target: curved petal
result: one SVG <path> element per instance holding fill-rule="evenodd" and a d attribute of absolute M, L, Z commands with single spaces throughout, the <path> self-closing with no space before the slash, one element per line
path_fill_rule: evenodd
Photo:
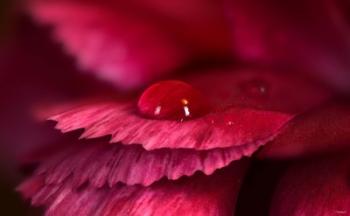
<path fill-rule="evenodd" d="M 183 176 L 192 176 L 198 171 L 202 172 L 207 175 L 211 175 L 216 170 L 228 166 L 232 161 L 240 159 L 244 156 L 249 156 L 256 151 L 256 147 L 254 144 L 236 147 L 200 151 L 185 149 L 163 149 L 147 151 L 138 145 L 130 146 L 125 146 L 121 144 L 109 145 L 102 141 L 84 141 L 77 144 L 72 144 L 71 147 L 43 162 L 37 171 L 37 175 L 45 174 L 45 180 L 46 184 L 59 184 L 66 181 L 69 178 L 73 178 L 72 183 L 74 187 L 79 187 L 88 182 L 94 187 L 102 187 L 107 184 L 111 187 L 115 186 L 119 181 L 128 185 L 140 184 L 148 186 L 164 177 L 170 180 L 176 180 Z"/>
<path fill-rule="evenodd" d="M 112 10 L 102 4 L 83 3 L 64 1 L 34 1 L 29 4 L 29 11 L 39 22 L 51 25 L 54 27 L 55 38 L 63 44 L 67 52 L 71 54 L 77 58 L 79 65 L 83 70 L 90 72 L 105 80 L 109 81 L 120 87 L 129 88 L 137 87 L 171 72 L 182 64 L 186 58 L 184 51 L 179 45 L 175 43 L 171 37 L 164 32 L 155 24 L 143 17 L 139 17 L 129 14 L 121 9 L 118 11 Z"/>
<path fill-rule="evenodd" d="M 25 182 L 17 189 L 24 194 L 30 194 L 33 204 L 40 205 L 44 204 L 48 206 L 47 215 L 79 215 L 83 216 L 92 214 L 101 215 L 127 215 L 134 216 L 147 214 L 156 216 L 161 215 L 169 215 L 218 216 L 233 215 L 237 196 L 247 165 L 247 161 L 241 161 L 210 176 L 198 174 L 190 178 L 183 178 L 177 181 L 162 181 L 154 184 L 149 187 L 118 185 L 112 188 L 102 188 L 98 189 L 88 186 L 84 188 L 74 189 L 70 182 L 57 185 L 44 185 L 39 189 L 33 188 L 31 184 Z M 40 176 L 36 176 L 32 182 L 41 182 Z M 36 194 L 31 192 L 36 190 Z"/>
<path fill-rule="evenodd" d="M 235 71 L 228 70 L 206 71 L 195 74 L 191 77 L 183 78 L 189 83 L 200 90 L 219 111 L 211 113 L 203 117 L 183 122 L 146 119 L 139 115 L 134 104 L 125 102 L 113 102 L 91 103 L 51 117 L 52 120 L 58 121 L 57 127 L 64 132 L 79 129 L 85 129 L 84 138 L 94 138 L 108 135 L 112 135 L 112 142 L 123 142 L 123 144 L 142 144 L 146 150 L 161 148 L 185 148 L 208 149 L 244 145 L 249 143 L 266 142 L 275 136 L 281 127 L 296 113 L 302 112 L 322 102 L 328 98 L 330 93 L 322 87 L 298 76 L 293 76 L 288 73 L 280 73 L 269 70 L 255 69 L 243 69 Z"/>
<path fill-rule="evenodd" d="M 200 150 L 238 146 L 254 143 L 264 144 L 272 139 L 284 125 L 291 119 L 291 115 L 276 112 L 262 111 L 252 109 L 236 108 L 227 109 L 227 111 L 209 114 L 203 117 L 184 122 L 167 120 L 154 120 L 144 118 L 135 112 L 134 106 L 128 103 L 107 102 L 98 104 L 95 103 L 77 108 L 49 118 L 59 123 L 55 127 L 63 132 L 65 132 L 81 129 L 86 129 L 81 138 L 96 138 L 111 135 L 111 143 L 121 142 L 126 145 L 135 144 L 140 144 L 147 150 L 163 148 L 188 148 Z"/>
<path fill-rule="evenodd" d="M 288 158 L 309 156 L 309 155 L 343 151 L 350 148 L 350 108 L 349 104 L 336 101 L 323 106 L 317 109 L 293 119 L 274 140 L 274 141 L 265 146 L 259 154 L 259 157 L 264 158 Z"/>
<path fill-rule="evenodd" d="M 290 168 L 280 182 L 275 195 L 271 208 L 271 216 L 289 216 L 312 215 L 322 216 L 335 215 L 348 215 L 350 211 L 350 191 L 349 182 L 350 166 L 349 155 L 338 156 L 336 157 L 306 162 L 301 162 L 296 164 Z"/>

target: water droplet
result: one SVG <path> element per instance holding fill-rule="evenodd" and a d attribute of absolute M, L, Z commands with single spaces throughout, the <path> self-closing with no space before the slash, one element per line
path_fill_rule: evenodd
<path fill-rule="evenodd" d="M 143 116 L 148 118 L 159 119 L 166 119 L 177 120 L 181 121 L 201 116 L 205 114 L 210 110 L 209 105 L 202 94 L 196 89 L 192 86 L 182 81 L 171 80 L 169 81 L 162 81 L 152 85 L 144 91 L 139 99 L 138 103 L 138 107 L 139 113 Z"/>
<path fill-rule="evenodd" d="M 253 79 L 242 84 L 241 88 L 244 94 L 250 97 L 259 98 L 264 98 L 268 96 L 269 92 L 269 86 L 264 80 L 258 79 Z"/>
<path fill-rule="evenodd" d="M 234 124 L 234 122 L 232 121 L 228 121 L 226 124 L 229 126 L 233 126 Z"/>

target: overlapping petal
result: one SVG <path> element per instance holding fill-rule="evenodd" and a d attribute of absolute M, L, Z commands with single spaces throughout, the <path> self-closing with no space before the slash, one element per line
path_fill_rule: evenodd
<path fill-rule="evenodd" d="M 73 131 L 79 129 L 85 129 L 82 138 L 96 138 L 111 135 L 111 143 L 121 142 L 126 145 L 136 144 L 140 144 L 147 150 L 163 148 L 186 148 L 202 150 L 238 146 L 254 143 L 259 143 L 263 144 L 272 139 L 286 123 L 290 120 L 292 116 L 287 114 L 282 113 L 239 108 L 232 108 L 227 111 L 209 114 L 203 117 L 184 122 L 167 120 L 157 120 L 147 119 L 138 114 L 135 109 L 135 105 L 127 103 L 109 102 L 86 105 L 54 116 L 50 119 L 58 122 L 56 128 L 64 132 Z"/>
<path fill-rule="evenodd" d="M 200 151 L 185 149 L 160 149 L 151 151 L 147 151 L 139 145 L 125 146 L 121 144 L 109 145 L 101 140 L 96 141 L 83 141 L 78 144 L 71 143 L 68 148 L 45 160 L 37 170 L 36 175 L 40 175 L 45 174 L 45 182 L 48 184 L 59 184 L 65 182 L 68 178 L 72 178 L 72 183 L 74 187 L 79 187 L 88 182 L 94 187 L 99 188 L 108 184 L 111 188 L 120 182 L 130 185 L 139 184 L 147 186 L 163 178 L 171 180 L 176 180 L 183 176 L 192 176 L 195 172 L 200 171 L 207 175 L 211 175 L 216 170 L 228 166 L 232 161 L 240 159 L 244 156 L 249 156 L 256 151 L 256 144 L 245 145 L 240 147 L 223 148 L 204 151 Z"/>
<path fill-rule="evenodd" d="M 112 188 L 96 188 L 88 186 L 78 189 L 74 188 L 69 180 L 63 184 L 53 185 L 49 185 L 45 184 L 41 176 L 36 176 L 20 186 L 19 189 L 26 197 L 31 198 L 34 205 L 48 205 L 47 215 L 88 215 L 92 214 L 99 215 L 185 215 L 201 216 L 203 215 L 218 216 L 233 215 L 237 196 L 243 177 L 247 167 L 247 161 L 242 161 L 232 165 L 226 169 L 216 172 L 210 176 L 206 176 L 202 174 L 197 174 L 193 177 L 189 178 L 185 178 L 175 181 L 162 181 L 154 184 L 148 187 L 118 185 Z"/>
<path fill-rule="evenodd" d="M 288 158 L 303 157 L 318 154 L 322 154 L 346 150 L 350 148 L 350 108 L 349 104 L 340 101 L 334 101 L 300 116 L 291 121 L 282 133 L 277 136 L 275 140 L 265 147 L 260 153 L 260 157 L 265 158 Z"/>
<path fill-rule="evenodd" d="M 336 1 L 324 0 L 308 0 L 302 3 L 289 1 L 281 3 L 275 0 L 257 2 L 252 0 L 242 1 L 231 1 L 235 44 L 238 56 L 245 60 L 274 65 L 274 70 L 260 68 L 199 71 L 187 77 L 180 74 L 177 78 L 187 82 L 206 96 L 213 109 L 210 113 L 201 114 L 185 121 L 150 119 L 139 113 L 136 98 L 121 101 L 117 99 L 60 105 L 51 110 L 55 115 L 49 118 L 57 122 L 56 127 L 65 133 L 83 128 L 82 140 L 65 143 L 50 153 L 50 157 L 37 158 L 41 164 L 33 176 L 19 187 L 19 191 L 35 205 L 47 205 L 47 215 L 211 215 L 234 215 L 236 198 L 248 164 L 246 160 L 236 161 L 245 156 L 251 156 L 260 147 L 273 141 L 259 156 L 283 158 L 343 149 L 349 146 L 348 104 L 332 104 L 291 119 L 326 101 L 330 95 L 329 90 L 305 76 L 304 71 L 285 71 L 286 66 L 307 69 L 343 90 L 349 90 L 348 60 L 350 45 L 347 19 Z M 62 42 L 66 50 L 77 58 L 80 68 L 124 88 L 139 87 L 172 72 L 189 58 L 185 53 L 213 51 L 226 53 L 225 24 L 219 12 L 222 8 L 215 3 L 203 0 L 203 6 L 195 7 L 202 2 L 196 0 L 191 2 L 150 0 L 125 2 L 109 0 L 100 2 L 95 0 L 50 1 L 38 0 L 29 5 L 29 12 L 39 21 L 53 26 L 55 39 Z M 348 214 L 350 210 L 349 185 L 349 160 L 347 156 L 301 163 L 291 168 L 280 183 L 271 208 L 271 215 L 317 215 Z M 192 46 L 185 49 L 174 41 L 178 42 Z"/>
<path fill-rule="evenodd" d="M 63 112 L 50 118 L 58 122 L 57 128 L 65 132 L 80 129 L 85 129 L 82 138 L 94 138 L 111 135 L 111 142 L 121 142 L 125 144 L 141 144 L 146 150 L 161 148 L 183 148 L 208 149 L 237 146 L 254 143 L 265 143 L 275 136 L 282 127 L 289 121 L 293 114 L 304 111 L 326 100 L 329 96 L 329 92 L 320 86 L 311 83 L 299 76 L 291 76 L 288 72 L 282 73 L 274 72 L 270 70 L 247 69 L 234 71 L 226 70 L 197 73 L 195 76 L 184 78 L 205 95 L 212 104 L 218 107 L 218 110 L 201 117 L 184 122 L 164 120 L 154 120 L 144 117 L 138 113 L 135 99 L 127 102 L 108 101 L 86 104 L 69 111 Z M 285 98 L 288 98 L 288 103 L 282 102 Z"/>

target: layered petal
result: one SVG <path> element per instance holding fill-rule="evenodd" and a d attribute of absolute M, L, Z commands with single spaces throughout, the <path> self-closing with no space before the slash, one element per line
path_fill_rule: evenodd
<path fill-rule="evenodd" d="M 103 188 L 97 189 L 93 187 L 87 186 L 82 189 L 75 189 L 69 181 L 58 185 L 45 185 L 42 180 L 41 176 L 37 176 L 21 185 L 18 190 L 32 199 L 33 205 L 40 205 L 44 204 L 48 205 L 47 215 L 143 215 L 187 215 L 200 216 L 202 215 L 217 216 L 233 215 L 237 196 L 247 165 L 247 161 L 241 161 L 233 165 L 210 176 L 206 176 L 202 174 L 197 174 L 190 178 L 183 178 L 177 181 L 161 181 L 149 187 L 118 185 L 112 188 Z M 42 187 L 37 187 L 40 182 Z"/>
<path fill-rule="evenodd" d="M 278 187 L 274 196 L 274 200 L 272 204 L 270 212 L 272 216 L 289 216 L 312 215 L 319 216 L 342 215 L 349 215 L 350 211 L 350 193 L 349 178 L 350 170 L 349 155 L 336 156 L 336 157 L 306 162 L 299 162 L 290 168 L 280 182 Z"/>
<path fill-rule="evenodd" d="M 275 140 L 265 147 L 259 154 L 260 157 L 265 158 L 286 158 L 303 157 L 318 154 L 323 154 L 333 152 L 337 152 L 350 149 L 350 108 L 349 104 L 342 102 L 334 101 L 300 116 L 291 121 L 285 129 L 277 136 Z"/>
<path fill-rule="evenodd" d="M 94 138 L 108 135 L 112 135 L 111 142 L 121 142 L 125 144 L 142 144 L 145 149 L 170 148 L 185 148 L 208 149 L 237 146 L 268 141 L 275 136 L 283 125 L 296 113 L 302 112 L 326 100 L 329 96 L 329 92 L 322 87 L 307 80 L 300 76 L 293 76 L 286 72 L 280 73 L 269 70 L 253 69 L 243 69 L 237 70 L 205 71 L 184 79 L 205 95 L 210 103 L 215 107 L 213 112 L 201 117 L 184 122 L 164 120 L 158 120 L 146 118 L 139 114 L 136 105 L 136 101 L 124 102 L 110 101 L 89 103 L 71 110 L 63 112 L 49 119 L 59 122 L 56 127 L 64 132 L 80 129 L 85 129 L 82 138 Z M 284 101 L 288 97 L 288 103 Z"/>
<path fill-rule="evenodd" d="M 144 118 L 137 113 L 133 104 L 112 102 L 107 102 L 99 104 L 94 103 L 77 108 L 54 116 L 50 119 L 58 122 L 56 128 L 64 132 L 80 129 L 85 129 L 82 138 L 96 138 L 111 135 L 111 143 L 121 142 L 126 145 L 135 144 L 140 144 L 147 150 L 163 148 L 185 148 L 203 150 L 208 149 L 240 146 L 252 143 L 258 143 L 263 144 L 272 139 L 286 123 L 290 120 L 292 116 L 287 114 L 282 113 L 240 108 L 232 108 L 227 111 L 209 114 L 203 117 L 184 122 L 167 120 L 154 120 Z"/>
<path fill-rule="evenodd" d="M 303 1 L 281 1 L 273 0 L 259 1 L 251 0 L 247 1 L 243 0 L 228 0 L 231 10 L 233 37 L 236 52 L 241 58 L 250 62 L 262 62 L 266 64 L 283 64 L 306 68 L 305 72 L 309 72 L 341 90 L 350 91 L 349 57 L 350 53 L 350 27 L 347 16 L 348 12 L 340 3 L 341 1 L 322 0 L 322 1 L 311 0 Z"/>
<path fill-rule="evenodd" d="M 176 180 L 183 176 L 192 176 L 195 172 L 200 171 L 207 175 L 211 175 L 216 170 L 228 166 L 232 161 L 240 159 L 244 156 L 249 156 L 257 149 L 256 144 L 245 145 L 241 147 L 236 147 L 199 151 L 187 149 L 163 149 L 147 151 L 139 145 L 125 146 L 121 144 L 109 145 L 105 142 L 99 140 L 97 141 L 83 141 L 78 144 L 71 143 L 70 148 L 66 149 L 43 162 L 41 166 L 37 169 L 36 175 L 40 175 L 45 174 L 45 180 L 46 184 L 59 184 L 65 182 L 68 178 L 72 178 L 72 183 L 74 187 L 79 187 L 88 182 L 94 187 L 102 187 L 108 184 L 111 188 L 120 182 L 130 185 L 139 184 L 147 186 L 162 178 L 166 178 L 170 180 Z"/>
<path fill-rule="evenodd" d="M 54 26 L 54 33 L 55 37 L 58 41 L 62 42 L 67 52 L 76 57 L 80 67 L 84 70 L 92 73 L 103 79 L 111 82 L 119 87 L 128 88 L 137 87 L 171 72 L 182 64 L 187 57 L 183 49 L 166 33 L 156 24 L 144 17 L 129 13 L 122 8 L 116 9 L 108 7 L 103 4 L 85 3 L 74 1 L 31 1 L 27 10 L 40 22 Z"/>

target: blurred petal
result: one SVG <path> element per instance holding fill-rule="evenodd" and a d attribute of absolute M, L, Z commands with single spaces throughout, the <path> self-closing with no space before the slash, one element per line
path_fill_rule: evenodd
<path fill-rule="evenodd" d="M 186 57 L 182 48 L 177 44 L 175 44 L 172 38 L 164 32 L 155 24 L 146 18 L 130 14 L 121 9 L 114 10 L 101 4 L 83 3 L 63 1 L 33 1 L 29 6 L 30 13 L 40 22 L 54 26 L 54 34 L 56 39 L 64 44 L 65 49 L 71 54 L 76 57 L 81 69 L 92 73 L 105 80 L 109 81 L 118 86 L 124 88 L 130 88 L 137 87 L 171 72 L 178 67 L 181 67 Z"/>
<path fill-rule="evenodd" d="M 121 144 L 109 145 L 104 141 L 84 141 L 74 145 L 71 140 L 69 148 L 44 161 L 37 171 L 37 175 L 41 175 L 45 172 L 45 180 L 46 184 L 59 184 L 66 181 L 68 178 L 72 178 L 73 186 L 77 188 L 88 182 L 94 187 L 101 187 L 107 184 L 111 187 L 115 186 L 119 181 L 128 185 L 140 184 L 147 186 L 164 177 L 171 180 L 176 180 L 183 176 L 192 176 L 196 171 L 200 171 L 207 175 L 211 175 L 216 170 L 226 166 L 235 160 L 241 159 L 242 156 L 250 156 L 257 148 L 253 145 L 246 145 L 241 147 L 223 148 L 204 151 L 200 151 L 184 149 L 163 149 L 147 151 L 139 145 L 125 146 Z"/>
<path fill-rule="evenodd" d="M 328 104 L 304 114 L 296 118 L 289 123 L 276 138 L 273 142 L 268 144 L 259 154 L 260 157 L 265 158 L 287 158 L 308 156 L 314 154 L 323 154 L 325 153 L 341 151 L 345 149 L 350 149 L 350 105 L 345 103 L 337 102 Z"/>
<path fill-rule="evenodd" d="M 146 12 L 163 18 L 160 19 L 163 23 L 168 25 L 170 31 L 175 35 L 189 47 L 190 47 L 196 52 L 201 55 L 220 56 L 231 54 L 229 31 L 229 26 L 226 15 L 224 12 L 224 5 L 222 1 L 200 0 L 193 0 L 189 1 L 185 0 L 170 0 L 166 1 L 160 0 L 129 0 L 126 4 L 134 8 L 138 8 L 140 13 Z"/>
<path fill-rule="evenodd" d="M 344 155 L 331 158 L 306 162 L 299 162 L 290 168 L 281 180 L 274 196 L 274 199 L 271 208 L 271 216 L 286 216 L 315 215 L 319 216 L 342 215 L 349 215 L 350 211 L 350 191 L 349 182 L 350 166 L 349 155 Z"/>
<path fill-rule="evenodd" d="M 209 176 L 198 174 L 190 178 L 183 178 L 177 181 L 162 181 L 154 184 L 149 187 L 118 185 L 112 188 L 102 188 L 98 189 L 88 186 L 83 189 L 74 189 L 69 182 L 58 185 L 43 185 L 38 191 L 37 186 L 42 180 L 37 176 L 21 185 L 18 190 L 27 195 L 31 196 L 33 204 L 40 205 L 44 204 L 48 206 L 47 215 L 107 215 L 143 215 L 147 214 L 156 216 L 161 215 L 169 215 L 218 216 L 233 215 L 237 196 L 247 165 L 247 161 L 242 161 L 232 165 L 227 168 L 217 172 L 213 175 Z"/>
<path fill-rule="evenodd" d="M 290 64 L 299 67 L 304 67 L 306 72 L 310 72 L 327 82 L 342 90 L 350 91 L 350 75 L 349 71 L 350 65 L 350 26 L 345 17 L 348 11 L 342 11 L 344 7 L 337 5 L 339 1 L 327 0 L 286 1 L 270 0 L 261 1 L 249 0 L 229 0 L 231 12 L 234 40 L 237 54 L 243 59 L 249 61 L 255 61 L 271 64 Z"/>

